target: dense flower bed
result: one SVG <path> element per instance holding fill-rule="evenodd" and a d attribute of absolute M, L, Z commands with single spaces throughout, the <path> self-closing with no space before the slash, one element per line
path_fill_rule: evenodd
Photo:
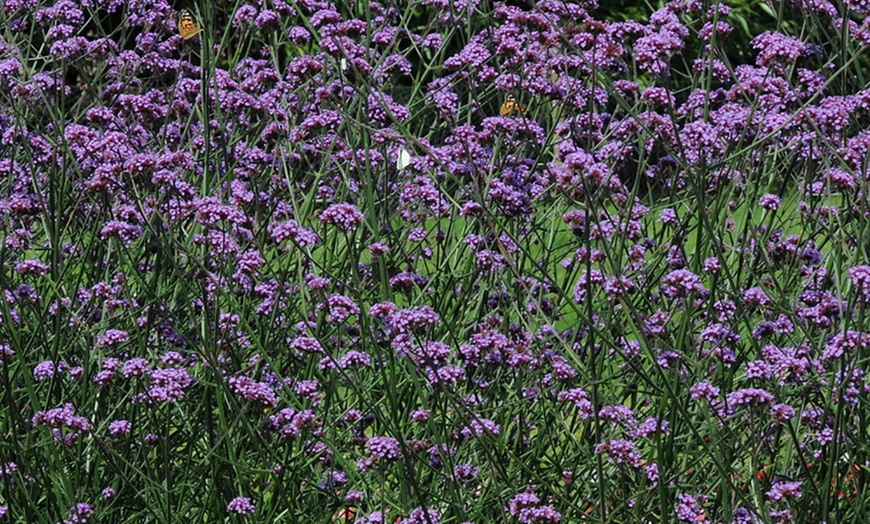
<path fill-rule="evenodd" d="M 734 18 L 727 4 L 674 0 L 642 22 L 597 20 L 594 2 L 544 1 L 522 6 L 432 0 L 345 5 L 311 0 L 193 6 L 179 34 L 179 7 L 162 0 L 3 0 L 0 40 L 0 216 L 3 299 L 0 303 L 0 520 L 12 522 L 211 522 L 236 519 L 263 522 L 459 523 L 464 522 L 858 522 L 866 511 L 868 451 L 866 359 L 870 356 L 867 171 L 870 101 L 861 52 L 870 39 L 865 3 L 791 0 L 780 4 L 781 31 L 756 35 L 747 63 L 734 63 L 723 50 Z"/>

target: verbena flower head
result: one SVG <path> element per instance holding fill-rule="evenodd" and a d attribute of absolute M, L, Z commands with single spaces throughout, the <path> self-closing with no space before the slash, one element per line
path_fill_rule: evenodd
<path fill-rule="evenodd" d="M 250 498 L 244 497 L 235 497 L 228 505 L 226 509 L 240 515 L 254 513 L 255 507 Z"/>

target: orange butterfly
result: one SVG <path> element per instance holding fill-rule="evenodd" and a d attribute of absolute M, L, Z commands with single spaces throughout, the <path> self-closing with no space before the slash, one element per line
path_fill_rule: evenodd
<path fill-rule="evenodd" d="M 500 112 L 502 116 L 507 116 L 517 114 L 521 114 L 525 111 L 525 107 L 516 102 L 515 97 L 511 94 L 506 94 L 505 101 L 501 107 Z"/>
<path fill-rule="evenodd" d="M 188 40 L 195 36 L 203 31 L 203 29 L 197 26 L 194 18 L 191 12 L 187 9 L 183 9 L 179 12 L 178 19 L 178 29 L 180 34 L 184 40 Z"/>

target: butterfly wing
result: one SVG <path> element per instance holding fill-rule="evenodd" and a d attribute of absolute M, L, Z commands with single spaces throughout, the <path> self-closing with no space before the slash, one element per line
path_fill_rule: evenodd
<path fill-rule="evenodd" d="M 500 112 L 502 116 L 507 116 L 516 114 L 520 114 L 524 112 L 525 108 L 517 103 L 513 95 L 507 95 L 505 101 L 501 107 Z"/>
<path fill-rule="evenodd" d="M 178 29 L 180 34 L 184 40 L 187 40 L 202 32 L 202 28 L 198 27 L 191 12 L 185 9 L 179 12 Z"/>
<path fill-rule="evenodd" d="M 505 100 L 501 107 L 500 112 L 502 116 L 506 116 L 511 114 L 514 110 L 516 103 L 512 95 L 508 95 Z"/>

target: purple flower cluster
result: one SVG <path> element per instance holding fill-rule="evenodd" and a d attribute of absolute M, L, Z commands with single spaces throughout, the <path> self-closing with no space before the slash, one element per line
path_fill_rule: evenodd
<path fill-rule="evenodd" d="M 541 505 L 539 497 L 533 491 L 526 491 L 516 495 L 509 501 L 506 509 L 509 514 L 517 518 L 518 522 L 525 524 L 542 523 L 555 523 L 560 522 L 562 515 L 551 506 L 547 505 Z"/>
<path fill-rule="evenodd" d="M 61 407 L 37 412 L 32 419 L 32 423 L 36 426 L 43 426 L 51 428 L 54 436 L 56 440 L 61 440 L 66 444 L 72 444 L 80 437 L 82 433 L 90 431 L 93 427 L 92 423 L 84 416 L 76 415 L 72 404 L 68 403 Z"/>
<path fill-rule="evenodd" d="M 245 497 L 235 497 L 228 505 L 226 509 L 240 515 L 254 513 L 255 509 L 254 505 L 249 498 Z"/>
<path fill-rule="evenodd" d="M 90 516 L 94 513 L 94 509 L 92 505 L 87 503 L 76 503 L 69 511 L 69 518 L 63 520 L 63 524 L 84 524 L 91 521 Z"/>

